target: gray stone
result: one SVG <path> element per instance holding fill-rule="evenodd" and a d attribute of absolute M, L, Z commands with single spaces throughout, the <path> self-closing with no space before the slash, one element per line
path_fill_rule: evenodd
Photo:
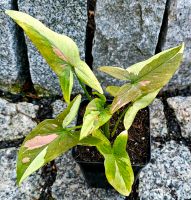
<path fill-rule="evenodd" d="M 145 0 L 136 1 L 132 0 L 124 0 L 126 1 L 118 0 L 107 0 L 103 1 L 101 0 L 97 0 L 95 20 L 96 22 L 95 43 L 93 47 L 94 67 L 94 71 L 99 66 L 107 65 L 114 66 L 119 66 L 125 68 L 135 63 L 146 59 L 153 55 L 154 55 L 162 22 L 165 6 L 166 0 L 153 1 Z M 105 79 L 106 75 L 97 72 L 100 80 L 105 82 L 102 84 L 105 85 L 112 82 L 111 78 L 106 78 Z M 119 81 L 115 83 L 119 85 Z"/>
<path fill-rule="evenodd" d="M 166 119 L 164 113 L 164 107 L 162 103 L 159 99 L 155 99 L 151 105 L 149 106 L 150 112 L 150 133 L 152 137 L 163 137 L 167 136 L 168 132 L 167 128 Z"/>
<path fill-rule="evenodd" d="M 187 138 L 191 138 L 191 97 L 182 97 L 178 96 L 180 97 L 175 97 L 167 99 L 168 103 L 175 111 L 176 116 L 179 122 L 180 123 L 182 136 Z"/>
<path fill-rule="evenodd" d="M 84 48 L 86 31 L 87 17 L 87 8 L 86 1 L 82 0 L 78 1 L 74 0 L 69 1 L 65 0 L 28 0 L 22 1 L 24 0 L 18 0 L 19 10 L 31 15 L 39 20 L 52 30 L 57 32 L 61 34 L 65 34 L 73 39 L 77 44 L 80 50 L 82 59 L 85 57 Z M 27 38 L 27 44 L 31 75 L 33 84 L 34 84 L 35 88 L 39 94 L 43 93 L 44 94 L 57 94 L 61 95 L 61 92 L 58 80 L 55 74 L 46 63 L 45 61 L 30 41 Z M 79 86 L 76 86 L 76 90 L 79 91 Z"/>
<path fill-rule="evenodd" d="M 54 118 L 63 111 L 67 108 L 67 104 L 62 100 L 56 100 L 56 101 L 52 103 L 53 113 L 53 118 Z M 76 122 L 77 118 L 75 118 L 69 125 L 68 127 L 71 127 L 76 125 Z"/>
<path fill-rule="evenodd" d="M 30 103 L 25 102 L 21 102 L 16 104 L 12 103 L 10 103 L 6 100 L 0 98 L 0 131 L 1 129 L 0 141 L 5 140 L 19 139 L 27 135 L 37 124 L 34 119 L 36 116 L 38 110 L 38 106 Z"/>
<path fill-rule="evenodd" d="M 0 199 L 5 200 L 11 200 L 15 199 L 20 200 L 26 199 L 24 200 L 39 199 L 39 198 L 41 191 L 41 187 L 43 183 L 43 179 L 42 181 L 40 174 L 40 171 L 39 171 L 32 175 L 26 180 L 22 183 L 20 187 L 17 186 L 16 181 L 16 159 L 17 149 L 15 148 L 11 148 L 7 149 L 1 149 L 0 152 L 0 174 L 1 178 L 0 187 Z"/>
<path fill-rule="evenodd" d="M 17 31 L 16 24 L 5 14 L 5 10 L 9 9 L 13 9 L 13 1 L 15 0 L 1 0 L 0 3 L 0 88 L 6 90 L 8 90 L 14 92 L 19 92 L 23 83 L 24 79 L 24 73 L 21 77 L 20 73 L 22 72 L 22 66 L 19 58 L 21 54 L 21 50 L 18 48 Z"/>
<path fill-rule="evenodd" d="M 164 45 L 164 49 L 179 45 L 183 42 L 185 42 L 185 47 L 183 63 L 182 64 L 179 71 L 177 71 L 177 72 L 168 85 L 169 86 L 164 89 L 172 89 L 179 88 L 184 86 L 191 85 L 191 68 L 190 70 L 191 64 L 191 42 L 190 37 L 191 31 L 191 25 L 190 21 L 191 17 L 191 1 L 184 0 L 176 1 L 171 1 L 171 4 L 168 19 L 168 26 L 166 39 Z"/>
<path fill-rule="evenodd" d="M 56 100 L 56 101 L 52 103 L 53 113 L 53 118 L 54 118 L 64 110 L 67 106 L 67 105 L 64 101 L 60 100 Z"/>
<path fill-rule="evenodd" d="M 57 200 L 61 200 L 65 199 L 70 200 L 76 199 L 81 200 L 101 200 L 99 199 L 106 200 L 121 200 L 126 199 L 120 195 L 113 190 L 106 190 L 102 189 L 88 188 L 83 177 L 79 167 L 75 162 L 72 157 L 70 151 L 64 155 L 56 160 L 56 164 L 58 169 L 57 176 L 56 180 L 52 187 L 52 196 Z"/>
<path fill-rule="evenodd" d="M 163 199 L 170 200 L 175 200 L 179 199 L 180 200 L 191 199 L 191 167 L 190 169 L 191 163 L 191 154 L 188 148 L 183 145 L 178 144 L 174 141 L 169 141 L 162 149 L 158 148 L 152 152 L 153 156 L 152 162 L 145 167 L 140 174 L 139 195 L 141 200 L 165 200 Z"/>

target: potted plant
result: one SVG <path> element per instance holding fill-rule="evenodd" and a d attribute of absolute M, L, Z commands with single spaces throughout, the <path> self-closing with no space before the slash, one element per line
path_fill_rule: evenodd
<path fill-rule="evenodd" d="M 107 101 L 99 82 L 91 70 L 85 62 L 80 59 L 78 48 L 72 39 L 64 35 L 57 34 L 46 27 L 40 22 L 27 14 L 21 12 L 9 10 L 5 12 L 17 23 L 22 27 L 26 34 L 32 41 L 43 56 L 52 69 L 58 76 L 64 99 L 67 104 L 67 108 L 54 119 L 48 119 L 42 122 L 27 135 L 18 153 L 17 166 L 17 182 L 19 185 L 32 173 L 70 149 L 76 146 L 85 146 L 85 152 L 88 147 L 93 147 L 93 151 L 96 149 L 102 155 L 101 159 L 104 159 L 104 167 L 108 183 L 116 189 L 121 194 L 127 196 L 130 194 L 134 180 L 134 175 L 130 159 L 127 150 L 128 133 L 137 113 L 142 109 L 147 107 L 154 99 L 163 86 L 167 83 L 178 68 L 182 59 L 184 44 L 167 50 L 160 53 L 143 62 L 140 62 L 126 69 L 115 67 L 101 66 L 99 70 L 125 82 L 122 86 L 109 86 L 105 89 L 114 97 L 112 101 Z M 70 98 L 73 86 L 73 80 L 74 76 L 78 80 L 88 100 L 80 111 L 82 120 L 75 126 L 70 125 L 76 116 L 81 102 L 81 94 L 77 95 L 71 102 Z M 85 84 L 96 91 L 91 95 L 86 89 Z M 111 132 L 110 123 L 114 118 L 113 128 Z M 84 150 L 83 148 L 78 148 L 75 153 L 78 153 L 79 149 Z M 117 129 L 121 123 L 121 128 Z"/>

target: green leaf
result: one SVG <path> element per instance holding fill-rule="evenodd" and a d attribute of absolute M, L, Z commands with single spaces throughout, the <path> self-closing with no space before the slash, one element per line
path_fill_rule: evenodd
<path fill-rule="evenodd" d="M 20 12 L 11 10 L 7 10 L 6 13 L 7 14 L 20 26 L 21 26 L 27 35 L 32 41 L 37 48 L 41 53 L 51 67 L 58 75 L 62 73 L 65 64 L 69 64 L 73 66 L 80 60 L 79 52 L 78 48 L 75 43 L 72 39 L 64 35 L 59 34 L 55 32 L 54 32 L 41 23 L 41 22 L 27 14 Z"/>
<path fill-rule="evenodd" d="M 102 99 L 96 98 L 95 98 L 87 105 L 85 115 L 84 113 L 83 123 L 80 135 L 80 139 L 81 139 L 89 135 L 94 131 L 104 124 L 111 118 L 111 114 L 109 110 L 109 107 L 104 108 L 105 103 Z"/>
<path fill-rule="evenodd" d="M 74 146 L 78 144 L 80 134 L 77 132 L 72 132 L 62 128 L 63 120 L 65 125 L 69 124 L 75 116 L 76 110 L 78 109 L 81 98 L 81 95 L 78 95 L 68 106 L 65 110 L 54 119 L 49 119 L 42 122 L 32 130 L 30 134 L 28 134 L 23 143 L 19 151 L 17 163 L 17 179 L 18 185 L 31 174 L 50 161 L 54 159 Z"/>
<path fill-rule="evenodd" d="M 79 62 L 78 60 L 78 64 L 77 62 L 74 69 L 79 79 L 84 83 L 90 87 L 96 90 L 100 93 L 103 94 L 103 91 L 98 80 L 97 79 L 94 74 L 89 67 L 85 62 L 80 60 Z"/>
<path fill-rule="evenodd" d="M 54 72 L 58 75 L 63 93 L 65 99 L 68 104 L 70 101 L 70 95 L 72 90 L 73 82 L 73 75 L 71 69 L 71 67 L 76 65 L 76 63 L 79 63 L 80 59 L 78 47 L 72 39 L 64 35 L 59 34 L 51 30 L 45 26 L 39 21 L 31 16 L 21 12 L 10 10 L 5 11 L 18 25 L 22 27 L 26 34 L 31 40 L 50 66 Z"/>
<path fill-rule="evenodd" d="M 124 120 L 124 125 L 126 130 L 128 130 L 131 126 L 135 118 L 135 117 L 139 110 L 140 110 L 146 107 L 150 104 L 152 103 L 152 102 L 155 98 L 160 90 L 160 89 L 157 90 L 151 93 L 145 95 L 141 97 L 134 101 L 130 107 L 128 109 L 125 115 Z"/>
<path fill-rule="evenodd" d="M 33 162 L 31 162 L 31 163 L 25 171 L 20 180 L 17 179 L 19 184 L 25 179 L 38 169 L 43 166 L 43 165 L 45 162 L 44 158 L 47 152 L 47 149 L 48 147 L 44 148 L 33 160 Z M 30 157 L 26 157 L 22 159 L 23 164 L 27 163 L 27 161 L 31 159 Z M 17 170 L 17 174 L 19 173 L 19 169 Z M 19 165 L 17 165 L 18 169 L 19 167 Z M 26 156 L 28 156 L 27 154 Z M 17 176 L 18 178 L 18 175 Z"/>
<path fill-rule="evenodd" d="M 120 109 L 120 108 L 134 100 L 140 96 L 141 96 L 141 92 L 140 88 L 136 85 L 132 85 L 128 83 L 128 84 L 123 85 L 118 92 L 113 101 L 111 107 L 111 113 L 113 113 Z"/>
<path fill-rule="evenodd" d="M 71 133 L 66 130 L 63 130 L 62 126 L 59 125 L 56 120 L 46 120 L 41 123 L 27 136 L 22 145 L 20 149 L 18 154 L 17 167 L 17 180 L 18 184 L 19 184 L 31 174 L 47 163 L 54 159 L 74 146 L 77 145 L 78 141 L 75 137 L 73 137 Z"/>
<path fill-rule="evenodd" d="M 68 126 L 74 119 L 76 116 L 80 105 L 81 99 L 81 95 L 78 95 L 69 105 L 67 109 L 68 111 L 68 112 L 64 119 L 62 123 L 62 127 L 64 128 Z"/>
<path fill-rule="evenodd" d="M 106 89 L 107 92 L 111 94 L 111 95 L 115 97 L 115 95 L 116 97 L 118 93 L 120 89 L 120 87 L 118 86 L 108 86 Z"/>
<path fill-rule="evenodd" d="M 99 67 L 99 70 L 108 74 L 114 77 L 115 78 L 122 80 L 129 80 L 130 78 L 130 73 L 126 70 L 122 68 L 118 67 L 106 66 L 101 66 L 103 67 Z"/>
<path fill-rule="evenodd" d="M 123 195 L 127 196 L 130 194 L 134 180 L 134 176 L 130 160 L 128 155 L 126 151 L 127 139 L 127 131 L 123 131 L 116 139 L 114 143 L 112 148 L 111 145 L 102 144 L 97 146 L 98 149 L 105 159 L 104 163 L 106 176 L 108 181 L 117 191 Z"/>
<path fill-rule="evenodd" d="M 132 82 L 121 87 L 120 90 L 115 97 L 111 107 L 111 112 L 113 113 L 115 112 L 123 106 L 132 101 L 133 101 L 138 98 L 149 93 L 151 93 L 161 88 L 166 84 L 167 84 L 170 79 L 176 71 L 178 68 L 182 59 L 183 54 L 184 44 L 183 43 L 182 45 L 169 49 L 158 54 L 145 61 L 136 64 L 128 68 L 127 70 L 135 75 L 133 80 Z"/>
<path fill-rule="evenodd" d="M 183 54 L 184 44 L 183 44 L 179 46 L 162 52 L 154 56 L 147 61 L 148 62 L 140 71 L 136 80 L 134 81 L 137 83 L 141 83 L 147 81 L 150 83 L 146 85 L 145 89 L 147 92 L 151 92 L 164 86 L 172 77 L 178 68 L 181 62 Z"/>
<path fill-rule="evenodd" d="M 70 66 L 65 66 L 65 68 L 61 75 L 59 75 L 59 78 L 60 84 L 64 98 L 67 103 L 70 103 L 70 98 L 73 86 L 73 74 L 72 70 Z"/>

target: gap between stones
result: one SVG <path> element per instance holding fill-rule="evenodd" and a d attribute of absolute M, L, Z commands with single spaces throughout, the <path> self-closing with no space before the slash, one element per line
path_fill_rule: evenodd
<path fill-rule="evenodd" d="M 155 50 L 155 54 L 159 53 L 161 52 L 166 39 L 167 32 L 168 28 L 168 17 L 170 9 L 171 1 L 172 0 L 166 0 L 166 2 L 163 18 L 161 28 L 159 33 L 157 45 Z"/>
<path fill-rule="evenodd" d="M 17 47 L 18 51 L 20 48 L 22 51 L 22 56 L 19 57 L 20 60 L 19 60 L 22 66 L 22 69 L 19 75 L 22 78 L 24 78 L 24 83 L 22 87 L 22 93 L 30 93 L 35 94 L 35 90 L 32 81 L 30 71 L 29 59 L 28 58 L 27 47 L 23 30 L 17 24 Z M 13 0 L 12 9 L 18 11 L 19 11 L 17 0 Z"/>
<path fill-rule="evenodd" d="M 85 61 L 92 70 L 93 70 L 93 57 L 92 53 L 93 43 L 95 31 L 95 20 L 94 15 L 95 17 L 96 0 L 87 0 L 87 13 L 88 19 L 86 29 L 86 33 L 85 50 Z M 86 86 L 87 89 L 91 94 L 92 90 L 90 87 Z"/>
<path fill-rule="evenodd" d="M 165 117 L 167 121 L 168 136 L 166 137 L 160 137 L 153 139 L 157 142 L 160 142 L 161 144 L 165 144 L 167 141 L 174 140 L 179 143 L 183 142 L 187 147 L 190 141 L 181 136 L 181 127 L 176 117 L 174 110 L 168 105 L 167 98 L 179 96 L 190 96 L 191 94 L 191 86 L 188 86 L 183 88 L 178 89 L 165 91 L 161 91 L 157 97 L 161 99 L 163 103 L 164 107 L 164 111 Z M 164 12 L 163 19 L 160 31 L 157 45 L 155 50 L 155 54 L 160 53 L 163 49 L 163 48 L 166 38 L 168 27 L 168 18 L 172 1 L 170 0 L 166 0 L 165 10 Z"/>

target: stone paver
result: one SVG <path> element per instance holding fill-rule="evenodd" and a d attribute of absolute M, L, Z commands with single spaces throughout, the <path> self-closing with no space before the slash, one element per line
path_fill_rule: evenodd
<path fill-rule="evenodd" d="M 35 173 L 22 183 L 20 187 L 17 186 L 16 181 L 16 159 L 17 149 L 15 148 L 11 148 L 7 149 L 1 149 L 0 152 L 0 175 L 1 179 L 0 184 L 0 199 L 3 200 L 13 200 L 13 199 L 17 200 L 21 200 L 26 199 L 24 200 L 38 199 L 40 195 L 41 191 L 41 187 L 43 184 L 43 180 L 41 179 L 40 172 Z"/>
<path fill-rule="evenodd" d="M 171 1 L 170 9 L 169 11 L 168 22 L 167 35 L 165 39 L 164 48 L 164 49 L 172 47 L 180 44 L 183 42 L 185 43 L 185 47 L 183 63 L 181 66 L 180 70 L 178 70 L 176 74 L 170 82 L 166 88 L 167 89 L 172 89 L 190 85 L 191 83 L 191 69 L 190 71 L 191 65 L 191 44 L 190 35 L 191 25 L 190 21 L 191 17 L 191 1 L 185 0 L 180 0 L 178 1 Z"/>
<path fill-rule="evenodd" d="M 167 128 L 166 119 L 164 113 L 164 107 L 160 99 L 155 99 L 151 105 L 149 106 L 150 112 L 150 133 L 152 137 L 163 137 L 167 136 L 168 132 Z"/>
<path fill-rule="evenodd" d="M 27 135 L 37 124 L 34 120 L 35 117 L 36 119 L 36 115 L 38 110 L 38 106 L 30 103 L 24 102 L 16 103 L 9 103 L 7 100 L 0 98 L 0 128 L 1 132 L 0 137 L 0 141 L 7 140 L 18 139 L 23 137 Z"/>
<path fill-rule="evenodd" d="M 167 99 L 167 100 L 169 104 L 174 110 L 177 118 L 179 122 L 180 123 L 182 136 L 186 138 L 191 138 L 191 97 L 183 97 L 177 96 L 179 97 L 175 97 Z"/>
<path fill-rule="evenodd" d="M 104 74 L 97 72 L 97 66 L 103 66 L 107 65 L 120 66 L 126 68 L 131 65 L 135 63 L 146 59 L 153 55 L 154 55 L 162 22 L 165 6 L 166 0 L 151 1 L 147 0 L 142 0 L 138 1 L 130 0 L 123 1 L 119 0 L 97 0 L 95 18 L 96 26 L 95 39 L 95 43 L 93 46 L 94 70 L 98 75 L 104 85 L 111 83 L 119 84 L 119 80 L 115 81 Z"/>
<path fill-rule="evenodd" d="M 165 200 L 163 199 L 170 200 L 184 200 L 191 199 L 191 154 L 188 148 L 183 145 L 178 144 L 174 141 L 170 141 L 161 149 L 157 148 L 152 152 L 153 156 L 152 162 L 147 165 L 142 171 L 140 175 L 139 195 L 141 200 Z"/>
<path fill-rule="evenodd" d="M 18 31 L 14 22 L 5 14 L 5 10 L 9 9 L 13 9 L 13 1 L 15 0 L 1 0 L 0 3 L 0 88 L 2 89 L 11 91 L 16 93 L 20 91 L 22 85 L 25 77 L 25 76 L 24 72 L 22 76 L 20 74 L 22 71 L 22 66 L 20 58 L 20 56 L 22 53 L 21 49 L 18 48 L 18 41 L 17 37 Z"/>

